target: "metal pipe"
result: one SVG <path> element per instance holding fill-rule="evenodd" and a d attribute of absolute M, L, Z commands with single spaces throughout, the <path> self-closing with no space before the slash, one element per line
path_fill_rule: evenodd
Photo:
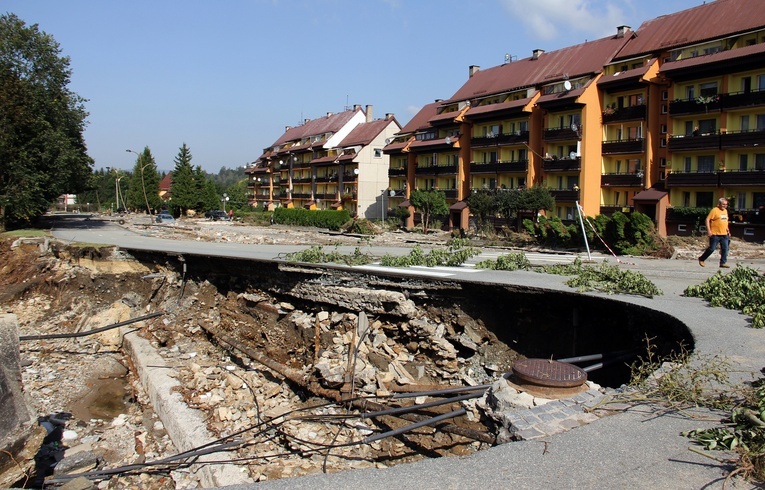
<path fill-rule="evenodd" d="M 491 384 L 482 384 L 484 385 L 468 386 L 463 386 L 427 391 L 408 393 L 399 393 L 395 394 L 390 398 L 397 399 L 424 396 L 436 396 L 448 394 L 467 392 L 471 392 L 485 390 L 491 387 Z"/>
<path fill-rule="evenodd" d="M 438 416 L 420 421 L 401 428 L 367 437 L 360 441 L 365 444 L 369 444 L 377 440 L 387 437 L 394 437 L 424 426 L 432 425 L 459 416 L 466 414 L 466 408 L 460 408 L 460 409 Z"/>
<path fill-rule="evenodd" d="M 410 405 L 408 406 L 391 408 L 367 413 L 359 414 L 363 418 L 371 418 L 402 413 L 406 413 L 426 408 L 448 404 L 482 396 L 482 393 L 474 393 L 476 392 L 462 395 L 456 397 L 437 400 L 421 404 Z"/>

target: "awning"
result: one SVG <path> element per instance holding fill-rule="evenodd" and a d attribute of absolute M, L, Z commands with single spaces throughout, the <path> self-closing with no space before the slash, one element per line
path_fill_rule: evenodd
<path fill-rule="evenodd" d="M 449 210 L 454 211 L 460 211 L 468 207 L 468 204 L 464 201 L 459 201 L 450 206 Z"/>

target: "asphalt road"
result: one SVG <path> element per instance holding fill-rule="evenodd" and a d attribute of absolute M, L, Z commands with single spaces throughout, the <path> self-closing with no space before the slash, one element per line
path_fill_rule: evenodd
<path fill-rule="evenodd" d="M 639 406 L 544 440 L 518 442 L 495 447 L 464 458 L 441 458 L 387 468 L 360 470 L 235 486 L 228 489 L 383 489 L 412 490 L 478 488 L 483 489 L 589 488 L 722 489 L 725 475 L 732 467 L 690 451 L 691 442 L 680 434 L 684 430 L 717 425 L 720 415 L 702 410 L 697 412 L 702 418 L 690 418 L 687 412 L 663 411 L 654 406 Z M 748 317 L 731 310 L 709 307 L 703 300 L 681 296 L 688 285 L 701 283 L 719 270 L 713 267 L 700 268 L 695 260 L 670 260 L 635 258 L 617 258 L 594 254 L 593 261 L 607 260 L 623 268 L 640 272 L 655 283 L 665 294 L 651 298 L 617 295 L 612 300 L 637 304 L 671 314 L 688 326 L 694 337 L 696 352 L 706 356 L 719 355 L 729 360 L 733 366 L 732 378 L 738 381 L 754 380 L 765 363 L 765 330 L 751 329 Z M 308 248 L 303 246 L 246 245 L 198 242 L 142 236 L 111 223 L 80 219 L 55 224 L 53 235 L 64 240 L 113 244 L 125 249 L 233 257 L 257 260 L 282 260 L 285 253 Z M 549 289 L 570 291 L 563 277 L 526 271 L 478 271 L 468 264 L 458 268 L 421 268 L 399 269 L 364 266 L 368 272 L 386 275 L 412 275 L 462 281 L 518 285 Z M 574 255 L 530 255 L 532 262 L 573 261 Z M 732 255 L 729 262 L 765 270 L 765 261 L 740 259 Z M 375 249 L 375 255 L 408 253 L 406 249 Z M 727 488 L 762 488 L 737 480 L 728 483 Z M 487 250 L 470 263 L 497 255 L 501 251 Z"/>

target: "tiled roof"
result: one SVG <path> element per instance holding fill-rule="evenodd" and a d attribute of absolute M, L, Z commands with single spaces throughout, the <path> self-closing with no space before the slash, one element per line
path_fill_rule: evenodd
<path fill-rule="evenodd" d="M 359 108 L 311 120 L 299 126 L 290 128 L 283 133 L 281 137 L 274 142 L 271 147 L 278 146 L 287 142 L 300 140 L 306 137 L 323 134 L 331 132 L 335 132 L 342 128 L 357 112 L 364 112 Z"/>
<path fill-rule="evenodd" d="M 382 132 L 384 131 L 387 126 L 394 121 L 390 119 L 380 119 L 360 124 L 353 129 L 342 141 L 338 146 L 341 147 L 346 147 L 358 145 L 367 145 Z"/>
<path fill-rule="evenodd" d="M 159 189 L 162 190 L 168 191 L 171 189 L 172 183 L 172 172 L 168 172 L 163 178 L 160 182 L 159 185 Z"/>
<path fill-rule="evenodd" d="M 623 37 L 614 36 L 588 42 L 554 51 L 541 53 L 536 60 L 531 57 L 475 72 L 461 88 L 445 103 L 468 100 L 520 89 L 537 86 L 569 78 L 600 73 L 605 65 L 617 54 L 631 36 L 629 34 Z"/>
<path fill-rule="evenodd" d="M 745 61 L 752 61 L 752 56 L 765 53 L 765 43 L 758 44 L 711 54 L 682 59 L 677 61 L 664 63 L 661 68 L 661 73 L 670 75 L 675 71 L 702 66 L 713 68 L 713 64 L 738 59 Z"/>
<path fill-rule="evenodd" d="M 671 14 L 658 17 L 644 22 L 637 31 L 637 35 L 615 59 L 623 59 L 671 49 L 737 33 L 745 32 L 765 26 L 765 6 L 761 0 L 715 0 L 695 7 Z"/>
<path fill-rule="evenodd" d="M 597 83 L 598 87 L 606 87 L 610 85 L 623 83 L 630 80 L 638 81 L 650 68 L 652 63 L 649 63 L 644 66 L 637 68 L 623 71 L 610 75 L 604 75 Z"/>
<path fill-rule="evenodd" d="M 519 112 L 532 100 L 529 98 L 522 99 L 495 104 L 488 104 L 480 106 L 471 107 L 467 113 L 467 117 L 471 118 L 485 114 L 504 111 L 510 111 L 514 109 Z"/>
<path fill-rule="evenodd" d="M 428 121 L 437 114 L 437 109 L 441 104 L 440 100 L 423 106 L 421 110 L 403 127 L 399 133 L 403 133 L 404 134 L 417 132 L 417 131 L 431 127 Z"/>

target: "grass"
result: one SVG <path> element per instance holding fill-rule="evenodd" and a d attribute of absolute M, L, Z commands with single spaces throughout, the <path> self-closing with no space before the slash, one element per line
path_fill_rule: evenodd
<path fill-rule="evenodd" d="M 23 229 L 13 230 L 0 233 L 0 237 L 7 238 L 36 237 L 52 237 L 52 235 L 48 229 L 25 228 Z"/>

